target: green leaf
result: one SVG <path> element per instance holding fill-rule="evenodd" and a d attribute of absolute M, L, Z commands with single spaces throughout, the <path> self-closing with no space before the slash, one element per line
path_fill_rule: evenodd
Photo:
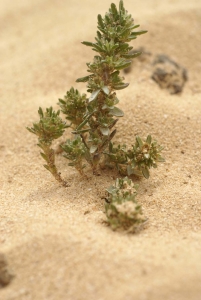
<path fill-rule="evenodd" d="M 44 116 L 43 111 L 41 107 L 39 107 L 38 112 L 39 116 L 42 117 Z"/>
<path fill-rule="evenodd" d="M 152 139 L 151 135 L 148 135 L 146 141 L 150 146 Z"/>
<path fill-rule="evenodd" d="M 130 34 L 135 36 L 147 33 L 147 31 L 144 31 L 142 30 L 137 32 L 133 32 Z"/>
<path fill-rule="evenodd" d="M 47 157 L 44 153 L 40 152 L 40 156 L 41 155 L 43 159 L 47 161 Z"/>
<path fill-rule="evenodd" d="M 101 28 L 104 28 L 104 25 L 102 17 L 99 13 L 97 19 L 98 17 L 98 23 Z"/>
<path fill-rule="evenodd" d="M 102 87 L 103 92 L 107 95 L 109 95 L 110 91 L 108 87 L 109 86 L 106 86 Z"/>
<path fill-rule="evenodd" d="M 126 38 L 130 33 L 130 29 L 127 28 L 125 29 L 121 32 L 121 37 Z"/>
<path fill-rule="evenodd" d="M 79 78 L 75 81 L 78 82 L 87 82 L 90 78 L 92 76 L 85 76 L 80 78 Z"/>
<path fill-rule="evenodd" d="M 118 71 L 114 71 L 114 72 L 110 74 L 111 78 L 114 78 L 118 76 L 120 72 L 117 70 Z"/>
<path fill-rule="evenodd" d="M 140 27 L 140 25 L 135 25 L 134 24 L 133 29 Z"/>
<path fill-rule="evenodd" d="M 97 98 L 100 91 L 100 89 L 97 90 L 92 92 L 92 93 L 89 99 L 89 102 L 93 101 Z"/>
<path fill-rule="evenodd" d="M 36 134 L 34 130 L 32 128 L 26 127 L 26 129 L 30 132 L 34 134 Z"/>
<path fill-rule="evenodd" d="M 111 5 L 111 10 L 115 17 L 118 13 L 118 12 L 115 4 L 113 2 Z"/>
<path fill-rule="evenodd" d="M 125 88 L 130 84 L 128 83 L 120 83 L 112 86 L 114 87 L 113 88 L 117 90 L 120 90 Z"/>
<path fill-rule="evenodd" d="M 142 167 L 142 172 L 143 176 L 147 179 L 149 178 L 149 171 L 147 167 L 143 168 Z"/>
<path fill-rule="evenodd" d="M 127 61 L 123 62 L 117 65 L 115 65 L 115 69 L 118 70 L 119 70 L 129 67 L 131 65 L 131 61 Z"/>
<path fill-rule="evenodd" d="M 94 111 L 87 116 L 86 117 L 84 120 L 76 129 L 78 131 L 87 123 L 89 119 L 94 113 Z"/>
<path fill-rule="evenodd" d="M 92 50 L 94 50 L 98 52 L 105 52 L 105 51 L 102 47 L 97 44 L 93 44 L 94 49 L 93 47 Z"/>
<path fill-rule="evenodd" d="M 120 0 L 119 5 L 119 11 L 123 13 L 125 13 L 125 10 L 124 5 L 122 0 Z"/>
<path fill-rule="evenodd" d="M 47 170 L 51 172 L 50 169 L 51 168 L 47 165 L 44 165 L 44 166 Z"/>
<path fill-rule="evenodd" d="M 66 103 L 66 101 L 62 99 L 58 98 L 60 99 L 58 99 L 60 103 L 65 105 Z"/>
<path fill-rule="evenodd" d="M 102 33 L 107 34 L 107 32 L 103 27 L 99 26 L 98 27 L 98 28 Z"/>
<path fill-rule="evenodd" d="M 143 145 L 143 143 L 140 137 L 138 136 L 137 135 L 136 140 L 138 142 L 140 149 Z"/>
<path fill-rule="evenodd" d="M 109 114 L 117 117 L 123 117 L 124 116 L 124 112 L 120 109 L 118 107 L 114 107 L 114 108 L 110 110 Z"/>
<path fill-rule="evenodd" d="M 130 53 L 131 54 L 126 54 L 122 55 L 122 57 L 130 59 L 131 58 L 135 58 L 142 54 L 142 52 L 137 52 L 132 54 Z"/>
<path fill-rule="evenodd" d="M 102 37 L 101 33 L 98 31 L 97 32 L 98 39 L 101 39 Z"/>
<path fill-rule="evenodd" d="M 94 47 L 94 43 L 85 41 L 81 42 L 81 43 L 87 46 Z"/>

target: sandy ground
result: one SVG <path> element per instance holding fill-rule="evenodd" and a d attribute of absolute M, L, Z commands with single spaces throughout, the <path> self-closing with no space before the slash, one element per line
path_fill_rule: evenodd
<path fill-rule="evenodd" d="M 82 178 L 75 170 L 67 166 L 66 161 L 58 155 L 57 162 L 62 174 L 70 183 L 69 189 L 59 186 L 47 171 L 43 168 L 36 137 L 24 129 L 37 119 L 37 110 L 39 106 L 46 107 L 52 105 L 56 108 L 57 99 L 63 96 L 72 85 L 85 93 L 85 85 L 75 83 L 76 78 L 86 75 L 86 63 L 92 60 L 93 54 L 88 48 L 79 43 L 83 40 L 93 40 L 96 30 L 96 17 L 98 13 L 104 14 L 109 9 L 110 1 L 46 0 L 0 1 L 0 97 L 1 101 L 0 118 L 0 161 L 1 165 L 0 180 L 0 252 L 4 254 L 8 262 L 8 268 L 15 276 L 12 282 L 6 287 L 0 289 L 0 299 L 5 300 L 129 300 L 201 300 L 201 84 L 200 80 L 201 60 L 201 2 L 196 0 L 167 0 L 125 1 L 125 6 L 142 28 L 150 31 L 145 35 L 141 36 L 131 44 L 135 47 L 143 46 L 154 55 L 162 53 L 168 55 L 188 70 L 189 79 L 181 95 L 170 95 L 166 90 L 162 90 L 151 80 L 145 64 L 137 62 L 125 79 L 130 83 L 129 88 L 119 92 L 120 106 L 125 111 L 125 117 L 118 122 L 116 140 L 132 144 L 136 134 L 146 137 L 149 133 L 163 145 L 166 162 L 151 172 L 151 178 L 138 181 L 140 185 L 138 199 L 149 222 L 146 229 L 135 235 L 130 235 L 120 232 L 114 232 L 103 223 L 104 217 L 103 211 L 104 203 L 101 197 L 105 188 L 113 183 L 112 174 L 104 170 L 101 177 L 94 177 L 89 173 L 89 179 Z"/>

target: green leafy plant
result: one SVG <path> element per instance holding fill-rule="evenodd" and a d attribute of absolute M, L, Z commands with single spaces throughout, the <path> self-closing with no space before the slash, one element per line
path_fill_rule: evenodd
<path fill-rule="evenodd" d="M 67 186 L 67 183 L 61 178 L 60 173 L 59 173 L 55 164 L 55 152 L 51 147 L 53 139 L 54 140 L 62 136 L 67 126 L 63 120 L 59 117 L 60 111 L 54 112 L 52 108 L 53 107 L 47 108 L 45 112 L 43 112 L 42 108 L 39 108 L 38 113 L 40 117 L 40 119 L 38 123 L 33 123 L 33 127 L 31 128 L 27 128 L 30 132 L 38 136 L 38 146 L 44 151 L 40 153 L 42 157 L 46 162 L 44 166 L 62 185 Z"/>
<path fill-rule="evenodd" d="M 108 195 L 107 201 L 105 205 L 105 212 L 107 217 L 107 221 L 114 231 L 119 228 L 129 231 L 127 232 L 135 232 L 139 230 L 146 221 L 142 216 L 142 209 L 140 204 L 136 201 L 137 189 L 138 186 L 133 183 L 132 180 L 127 177 L 120 179 L 117 178 L 114 186 L 111 186 L 107 189 Z"/>
<path fill-rule="evenodd" d="M 162 147 L 152 140 L 150 135 L 144 140 L 137 136 L 134 143 L 130 149 L 127 149 L 126 145 L 116 145 L 113 141 L 117 129 L 115 127 L 118 119 L 124 115 L 123 111 L 117 106 L 119 102 L 116 91 L 126 88 L 129 84 L 124 82 L 124 78 L 121 76 L 120 71 L 130 66 L 132 59 L 140 55 L 141 52 L 133 53 L 132 48 L 129 43 L 140 35 L 144 34 L 148 31 L 135 31 L 140 25 L 135 25 L 132 16 L 126 11 L 122 0 L 120 0 L 118 9 L 113 2 L 109 10 L 104 17 L 98 14 L 98 30 L 94 42 L 83 41 L 82 44 L 90 48 L 96 53 L 92 62 L 87 63 L 87 69 L 88 75 L 77 79 L 76 82 L 86 82 L 89 95 L 80 93 L 77 89 L 71 88 L 66 94 L 63 99 L 59 100 L 60 111 L 55 112 L 51 107 L 44 112 L 40 107 L 38 112 L 40 119 L 38 123 L 34 123 L 32 128 L 26 128 L 31 132 L 38 136 L 38 146 L 42 149 L 41 156 L 47 162 L 44 166 L 60 183 L 66 186 L 67 184 L 61 177 L 55 164 L 55 151 L 51 148 L 53 140 L 62 136 L 67 128 L 70 128 L 73 138 L 67 139 L 65 143 L 61 145 L 63 155 L 69 162 L 69 166 L 75 167 L 83 175 L 84 169 L 87 165 L 91 167 L 93 174 L 99 174 L 100 168 L 105 167 L 116 168 L 120 175 L 125 176 L 136 175 L 148 178 L 150 168 L 156 168 L 158 162 L 164 161 L 161 155 Z M 123 185 L 132 186 L 131 181 L 127 179 L 118 179 L 116 186 L 112 193 L 108 190 L 110 194 L 109 202 L 106 206 L 106 212 L 109 222 L 113 228 L 120 225 L 132 231 L 138 223 L 138 216 L 141 212 L 141 207 L 135 203 L 135 193 L 124 192 Z M 119 211 L 120 207 L 126 209 L 127 205 L 133 208 L 133 213 Z M 61 111 L 65 117 L 66 121 L 63 121 L 60 116 Z"/>
<path fill-rule="evenodd" d="M 144 142 L 138 135 L 134 144 L 131 149 L 127 150 L 126 145 L 120 145 L 116 146 L 112 143 L 109 144 L 109 152 L 104 152 L 108 157 L 108 161 L 106 162 L 110 165 L 114 165 L 118 170 L 120 174 L 129 176 L 133 174 L 138 176 L 142 175 L 148 179 L 150 174 L 149 175 L 149 170 L 151 167 L 156 168 L 157 166 L 157 162 L 164 162 L 164 158 L 160 155 L 163 148 L 159 145 L 158 145 L 156 141 L 152 141 L 152 138 L 149 134 Z"/>

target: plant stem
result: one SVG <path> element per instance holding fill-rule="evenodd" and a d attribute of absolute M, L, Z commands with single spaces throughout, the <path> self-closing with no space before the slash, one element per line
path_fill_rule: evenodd
<path fill-rule="evenodd" d="M 69 186 L 67 182 L 64 180 L 62 178 L 60 174 L 57 169 L 56 165 L 55 164 L 55 151 L 51 148 L 49 144 L 45 143 L 40 143 L 40 145 L 44 152 L 44 154 L 46 158 L 47 165 L 44 165 L 45 168 L 49 170 L 51 174 L 55 177 L 55 179 L 59 182 L 64 186 Z"/>

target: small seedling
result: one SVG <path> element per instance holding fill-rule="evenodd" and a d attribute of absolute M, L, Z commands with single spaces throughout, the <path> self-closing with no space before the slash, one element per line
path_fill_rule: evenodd
<path fill-rule="evenodd" d="M 83 41 L 82 43 L 96 52 L 93 61 L 87 64 L 87 69 L 88 75 L 77 79 L 76 82 L 86 82 L 88 95 L 80 92 L 72 87 L 66 94 L 63 99 L 59 99 L 59 104 L 61 112 L 63 113 L 68 124 L 61 119 L 59 115 L 60 111 L 54 112 L 52 108 L 47 108 L 45 114 L 40 107 L 38 112 L 40 119 L 38 123 L 34 123 L 32 128 L 26 128 L 31 132 L 37 135 L 39 141 L 38 146 L 42 149 L 41 156 L 46 161 L 45 168 L 61 183 L 65 186 L 68 185 L 61 177 L 55 164 L 55 152 L 51 147 L 53 140 L 61 137 L 67 128 L 71 128 L 71 131 L 74 137 L 66 141 L 61 147 L 64 153 L 64 157 L 69 161 L 68 165 L 76 168 L 80 174 L 84 174 L 84 169 L 87 165 L 91 167 L 93 174 L 99 174 L 101 167 L 111 167 L 116 168 L 120 175 L 129 176 L 133 174 L 147 178 L 149 177 L 149 169 L 152 167 L 157 168 L 157 162 L 164 161 L 161 155 L 162 147 L 148 135 L 146 141 L 137 136 L 135 142 L 131 149 L 127 149 L 126 145 L 115 145 L 113 139 L 117 130 L 115 127 L 118 119 L 124 115 L 123 111 L 117 106 L 119 102 L 116 91 L 126 88 L 129 84 L 124 82 L 124 78 L 121 76 L 120 71 L 130 66 L 133 58 L 139 56 L 141 52 L 132 53 L 133 47 L 128 44 L 140 35 L 144 34 L 148 31 L 135 31 L 140 25 L 135 25 L 132 16 L 126 11 L 122 0 L 119 1 L 119 10 L 113 2 L 109 10 L 104 17 L 98 14 L 98 30 L 94 42 Z M 122 218 L 128 218 L 131 223 L 138 219 L 136 214 L 140 214 L 141 208 L 132 200 L 135 194 L 120 197 L 117 202 L 111 200 L 110 205 L 110 210 L 107 210 L 108 219 L 113 219 L 109 212 L 113 206 L 119 212 L 120 207 L 126 209 L 128 205 L 133 207 L 133 215 L 129 213 L 117 214 L 121 219 L 120 223 L 125 227 L 129 227 L 125 223 Z M 114 195 L 111 197 L 118 197 Z"/>
<path fill-rule="evenodd" d="M 105 207 L 105 212 L 107 217 L 107 221 L 114 231 L 119 228 L 129 231 L 127 232 L 135 232 L 140 229 L 140 227 L 147 221 L 142 216 L 142 210 L 141 205 L 137 202 L 135 198 L 137 194 L 137 187 L 139 186 L 133 184 L 132 180 L 127 177 L 116 180 L 115 185 L 107 189 L 108 194 L 108 198 Z"/>
<path fill-rule="evenodd" d="M 67 186 L 67 183 L 61 178 L 60 173 L 59 173 L 55 164 L 55 151 L 51 148 L 52 142 L 52 141 L 62 136 L 64 132 L 64 131 L 67 126 L 63 120 L 59 117 L 60 111 L 54 112 L 52 108 L 52 107 L 46 109 L 45 114 L 42 109 L 43 108 L 39 108 L 38 113 L 40 117 L 40 119 L 38 123 L 33 123 L 33 127 L 31 128 L 27 128 L 30 132 L 38 136 L 38 146 L 44 151 L 40 153 L 42 157 L 46 162 L 44 166 L 62 185 Z"/>

